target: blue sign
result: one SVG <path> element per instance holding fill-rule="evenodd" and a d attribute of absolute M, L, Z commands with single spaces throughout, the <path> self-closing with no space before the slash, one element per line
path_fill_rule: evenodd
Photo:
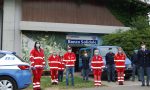
<path fill-rule="evenodd" d="M 67 44 L 98 44 L 98 40 L 67 40 Z"/>

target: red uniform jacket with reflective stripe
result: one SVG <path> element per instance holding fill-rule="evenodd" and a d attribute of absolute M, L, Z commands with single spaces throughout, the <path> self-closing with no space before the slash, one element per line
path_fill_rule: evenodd
<path fill-rule="evenodd" d="M 94 55 L 92 58 L 91 64 L 91 68 L 94 69 L 100 69 L 104 68 L 104 63 L 101 56 L 99 54 L 98 56 Z"/>
<path fill-rule="evenodd" d="M 30 53 L 30 58 L 31 66 L 34 67 L 44 67 L 45 65 L 44 54 L 44 50 L 43 49 L 39 49 L 41 50 L 39 51 L 34 48 Z"/>
<path fill-rule="evenodd" d="M 50 68 L 50 69 L 54 69 L 58 70 L 59 61 L 59 57 L 56 55 L 57 56 L 51 55 L 50 56 L 48 59 L 50 61 L 48 61 Z"/>
<path fill-rule="evenodd" d="M 59 56 L 59 63 L 58 70 L 64 70 L 65 68 L 65 62 L 63 61 L 64 57 L 62 56 L 63 57 Z"/>
<path fill-rule="evenodd" d="M 68 52 L 64 54 L 64 60 L 62 61 L 64 61 L 66 66 L 70 67 L 74 67 L 75 65 L 76 57 L 74 53 L 73 52 L 69 53 Z"/>
<path fill-rule="evenodd" d="M 114 58 L 115 64 L 116 64 L 116 68 L 125 68 L 125 62 L 126 58 L 125 54 L 122 53 L 122 54 L 117 53 Z"/>

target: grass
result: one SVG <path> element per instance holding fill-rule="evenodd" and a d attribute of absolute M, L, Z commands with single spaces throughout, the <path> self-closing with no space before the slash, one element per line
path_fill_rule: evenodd
<path fill-rule="evenodd" d="M 69 85 L 70 86 L 66 87 L 65 76 L 63 82 L 60 82 L 59 85 L 51 85 L 51 78 L 46 76 L 44 77 L 42 77 L 41 82 L 41 87 L 42 89 L 51 88 L 55 88 L 60 90 L 61 88 L 61 90 L 70 89 L 85 88 L 89 88 L 94 87 L 93 81 L 87 81 L 87 82 L 82 80 L 82 78 L 75 76 L 74 78 L 75 82 L 74 80 L 75 85 L 73 88 L 71 85 L 71 78 L 69 78 Z M 32 90 L 32 85 L 30 85 L 30 87 L 24 90 Z"/>

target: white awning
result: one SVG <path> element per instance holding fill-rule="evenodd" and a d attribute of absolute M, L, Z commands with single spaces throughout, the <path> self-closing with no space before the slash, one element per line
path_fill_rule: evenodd
<path fill-rule="evenodd" d="M 20 30 L 25 30 L 40 31 L 47 31 L 62 32 L 70 32 L 85 33 L 96 33 L 105 34 L 114 33 L 119 30 L 123 30 L 124 31 L 129 30 L 129 27 L 113 26 L 96 25 L 78 24 L 62 23 L 57 23 L 41 22 L 37 22 L 25 21 L 21 21 L 20 26 Z"/>

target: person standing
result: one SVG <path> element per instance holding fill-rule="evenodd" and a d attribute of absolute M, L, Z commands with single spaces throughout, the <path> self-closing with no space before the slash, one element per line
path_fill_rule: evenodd
<path fill-rule="evenodd" d="M 45 64 L 44 55 L 44 50 L 42 49 L 39 41 L 36 41 L 34 47 L 31 51 L 30 53 L 30 57 L 31 67 L 33 75 L 33 90 L 41 90 L 40 86 L 40 82 L 41 76 L 43 72 Z"/>
<path fill-rule="evenodd" d="M 58 81 L 61 82 L 63 81 L 63 73 L 65 68 L 65 64 L 63 60 L 64 59 L 63 54 L 61 51 L 59 54 L 59 60 L 58 73 Z"/>
<path fill-rule="evenodd" d="M 112 52 L 112 48 L 109 48 L 109 52 L 107 53 L 105 57 L 106 61 L 107 71 L 108 82 L 113 81 L 114 83 L 115 79 L 115 67 L 114 58 L 115 54 Z"/>
<path fill-rule="evenodd" d="M 98 87 L 99 86 L 101 86 L 101 80 L 102 70 L 104 67 L 104 63 L 102 59 L 102 56 L 99 55 L 99 50 L 97 49 L 95 50 L 94 51 L 94 56 L 92 57 L 91 66 L 92 71 L 93 69 L 94 79 L 94 85 Z"/>
<path fill-rule="evenodd" d="M 140 80 L 140 75 L 139 71 L 138 58 L 138 54 L 137 56 L 138 50 L 134 50 L 134 52 L 132 56 L 131 55 L 132 68 L 132 81 L 135 81 L 135 75 L 137 70 L 138 80 L 139 82 Z"/>
<path fill-rule="evenodd" d="M 146 82 L 147 86 L 149 86 L 150 72 L 150 51 L 146 49 L 146 46 L 143 42 L 141 45 L 141 48 L 138 52 L 138 61 L 140 62 L 138 62 L 140 69 L 140 76 L 142 84 L 141 86 L 145 86 L 145 80 L 144 75 L 145 77 L 144 72 L 146 72 L 147 77 Z"/>
<path fill-rule="evenodd" d="M 47 59 L 50 61 L 48 61 L 50 69 L 50 73 L 51 77 L 52 85 L 57 85 L 58 83 L 58 70 L 59 60 L 58 62 L 59 58 L 57 55 L 56 51 L 54 51 L 52 55 L 49 55 L 51 56 Z"/>
<path fill-rule="evenodd" d="M 82 61 L 82 66 L 83 76 L 83 80 L 84 80 L 88 81 L 89 71 L 89 65 L 90 57 L 88 55 L 87 51 L 84 51 L 84 55 L 81 57 Z"/>
<path fill-rule="evenodd" d="M 74 69 L 76 58 L 75 54 L 74 53 L 73 51 L 72 53 L 72 49 L 73 48 L 69 47 L 66 49 L 68 50 L 64 55 L 64 60 L 66 68 L 66 86 L 70 85 L 69 84 L 69 74 L 71 74 L 71 78 L 72 86 L 74 86 Z"/>
<path fill-rule="evenodd" d="M 125 63 L 126 57 L 126 56 L 122 50 L 123 49 L 119 47 L 118 49 L 118 53 L 115 55 L 114 59 L 116 67 L 118 77 L 118 81 L 119 85 L 123 85 L 124 79 Z"/>

